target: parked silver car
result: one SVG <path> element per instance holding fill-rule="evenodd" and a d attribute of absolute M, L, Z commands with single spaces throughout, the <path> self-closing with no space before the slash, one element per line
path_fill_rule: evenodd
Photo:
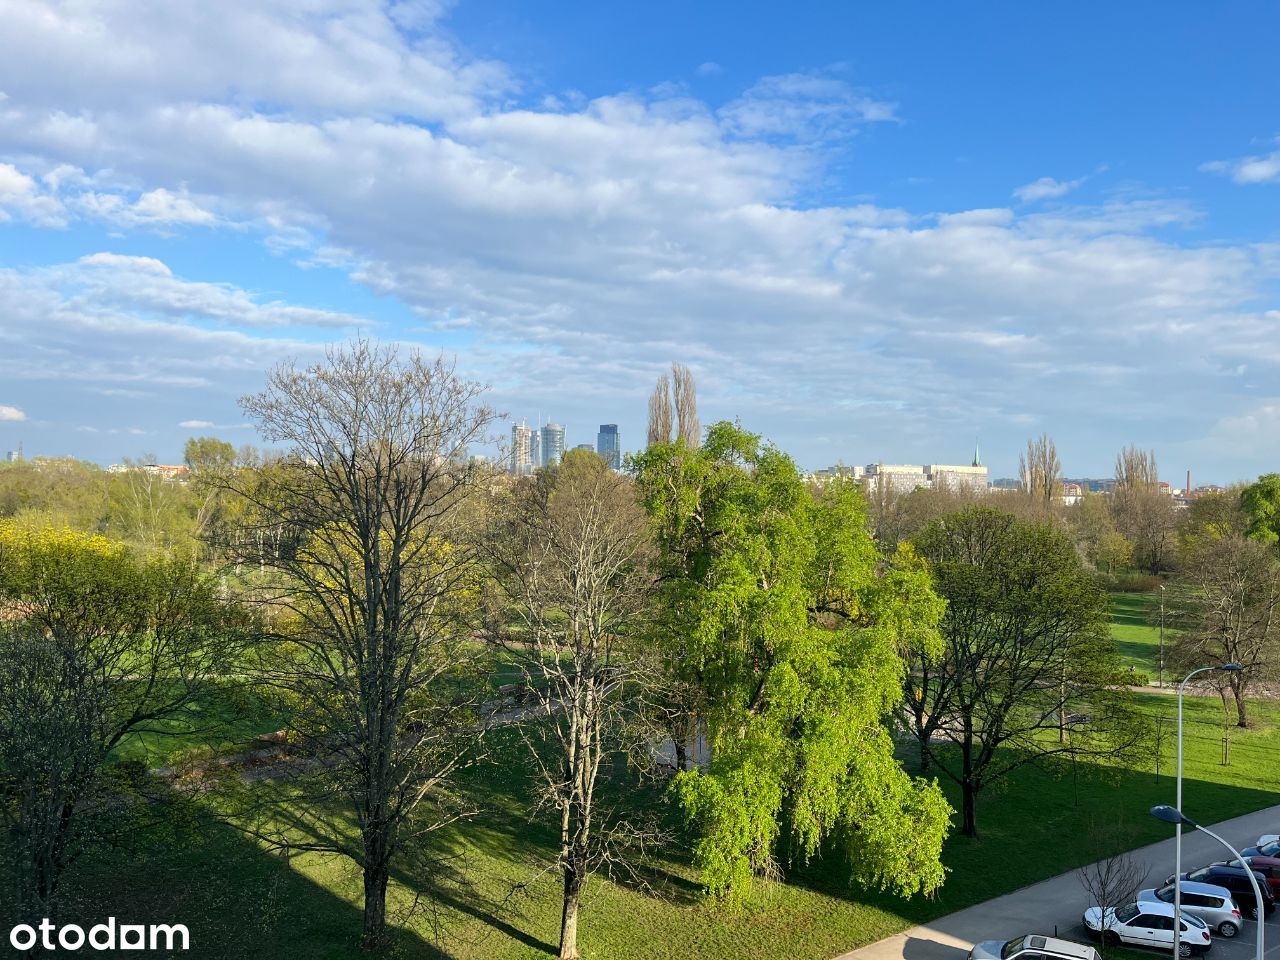
<path fill-rule="evenodd" d="M 979 942 L 970 950 L 967 960 L 1099 960 L 1099 954 L 1093 947 L 1054 937 L 1035 935 L 1026 935 L 1006 941 L 992 940 Z"/>
<path fill-rule="evenodd" d="M 1232 898 L 1230 891 L 1220 886 L 1192 881 L 1182 881 L 1181 905 L 1183 912 L 1199 918 L 1209 927 L 1225 939 L 1235 937 L 1240 930 L 1242 913 Z M 1162 887 L 1143 890 L 1136 896 L 1139 906 L 1152 902 L 1172 904 L 1174 900 L 1174 889 L 1172 883 Z"/>

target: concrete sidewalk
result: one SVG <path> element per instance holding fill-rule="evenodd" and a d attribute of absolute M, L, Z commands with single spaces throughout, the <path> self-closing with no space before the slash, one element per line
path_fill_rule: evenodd
<path fill-rule="evenodd" d="M 836 960 L 962 960 L 972 944 L 984 939 L 1006 939 L 1029 933 L 1053 935 L 1055 926 L 1065 939 L 1083 940 L 1081 917 L 1088 903 L 1075 870 L 951 914 L 886 939 L 840 955 Z M 1274 806 L 1209 827 L 1238 849 L 1251 845 L 1262 833 L 1280 833 L 1280 806 Z M 1198 831 L 1183 832 L 1183 870 L 1193 869 L 1209 862 L 1227 859 L 1229 854 L 1220 844 Z M 1136 850 L 1133 854 L 1151 868 L 1146 885 L 1156 885 L 1174 872 L 1174 842 L 1172 838 Z M 1240 940 L 1252 940 L 1252 925 L 1246 925 Z M 1276 938 L 1268 924 L 1268 936 L 1273 944 Z M 991 868 L 998 871 L 999 863 L 991 863 Z"/>

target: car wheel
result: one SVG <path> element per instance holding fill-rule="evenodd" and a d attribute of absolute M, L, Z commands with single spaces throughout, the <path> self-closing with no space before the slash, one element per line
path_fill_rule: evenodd
<path fill-rule="evenodd" d="M 1192 954 L 1192 949 L 1190 944 L 1184 942 L 1180 942 L 1179 947 L 1179 953 L 1180 957 L 1190 957 Z"/>
<path fill-rule="evenodd" d="M 1238 932 L 1238 928 L 1235 923 L 1228 921 L 1224 921 L 1217 926 L 1217 933 L 1224 938 L 1232 938 L 1236 936 Z"/>
<path fill-rule="evenodd" d="M 1116 947 L 1120 945 L 1120 937 L 1113 931 L 1107 930 L 1102 935 L 1102 941 L 1105 946 L 1110 947 Z"/>

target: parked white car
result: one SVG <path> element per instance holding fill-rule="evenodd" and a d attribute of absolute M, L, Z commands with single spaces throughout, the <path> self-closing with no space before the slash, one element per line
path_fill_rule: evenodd
<path fill-rule="evenodd" d="M 1087 931 L 1109 945 L 1125 944 L 1169 951 L 1173 944 L 1173 905 L 1161 902 L 1136 902 L 1117 910 L 1092 907 L 1085 911 L 1083 922 Z M 1178 950 L 1181 958 L 1207 952 L 1211 948 L 1212 938 L 1207 925 L 1199 919 L 1184 912 L 1182 916 Z"/>
<path fill-rule="evenodd" d="M 1261 847 L 1280 841 L 1280 834 L 1266 834 L 1259 837 L 1256 846 Z"/>

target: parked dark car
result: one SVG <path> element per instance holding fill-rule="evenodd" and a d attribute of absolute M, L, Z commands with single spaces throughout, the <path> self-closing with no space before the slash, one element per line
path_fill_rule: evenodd
<path fill-rule="evenodd" d="M 1266 877 L 1269 885 L 1276 896 L 1280 898 L 1280 857 L 1259 855 L 1245 855 L 1245 862 L 1256 872 Z M 1231 866 L 1238 867 L 1242 866 L 1239 861 L 1223 861 L 1214 865 L 1221 866 Z"/>
<path fill-rule="evenodd" d="M 1244 848 L 1241 852 L 1243 856 L 1248 857 L 1257 856 L 1276 857 L 1280 857 L 1280 840 L 1275 840 L 1250 847 Z"/>
<path fill-rule="evenodd" d="M 1212 864 L 1180 875 L 1182 880 L 1210 884 L 1228 889 L 1243 914 L 1251 919 L 1258 919 L 1258 908 L 1251 884 L 1243 868 L 1221 864 Z M 1254 871 L 1263 896 L 1262 914 L 1268 916 L 1275 910 L 1275 897 L 1268 879 L 1264 874 Z M 1164 883 L 1172 883 L 1174 877 L 1170 876 Z"/>

